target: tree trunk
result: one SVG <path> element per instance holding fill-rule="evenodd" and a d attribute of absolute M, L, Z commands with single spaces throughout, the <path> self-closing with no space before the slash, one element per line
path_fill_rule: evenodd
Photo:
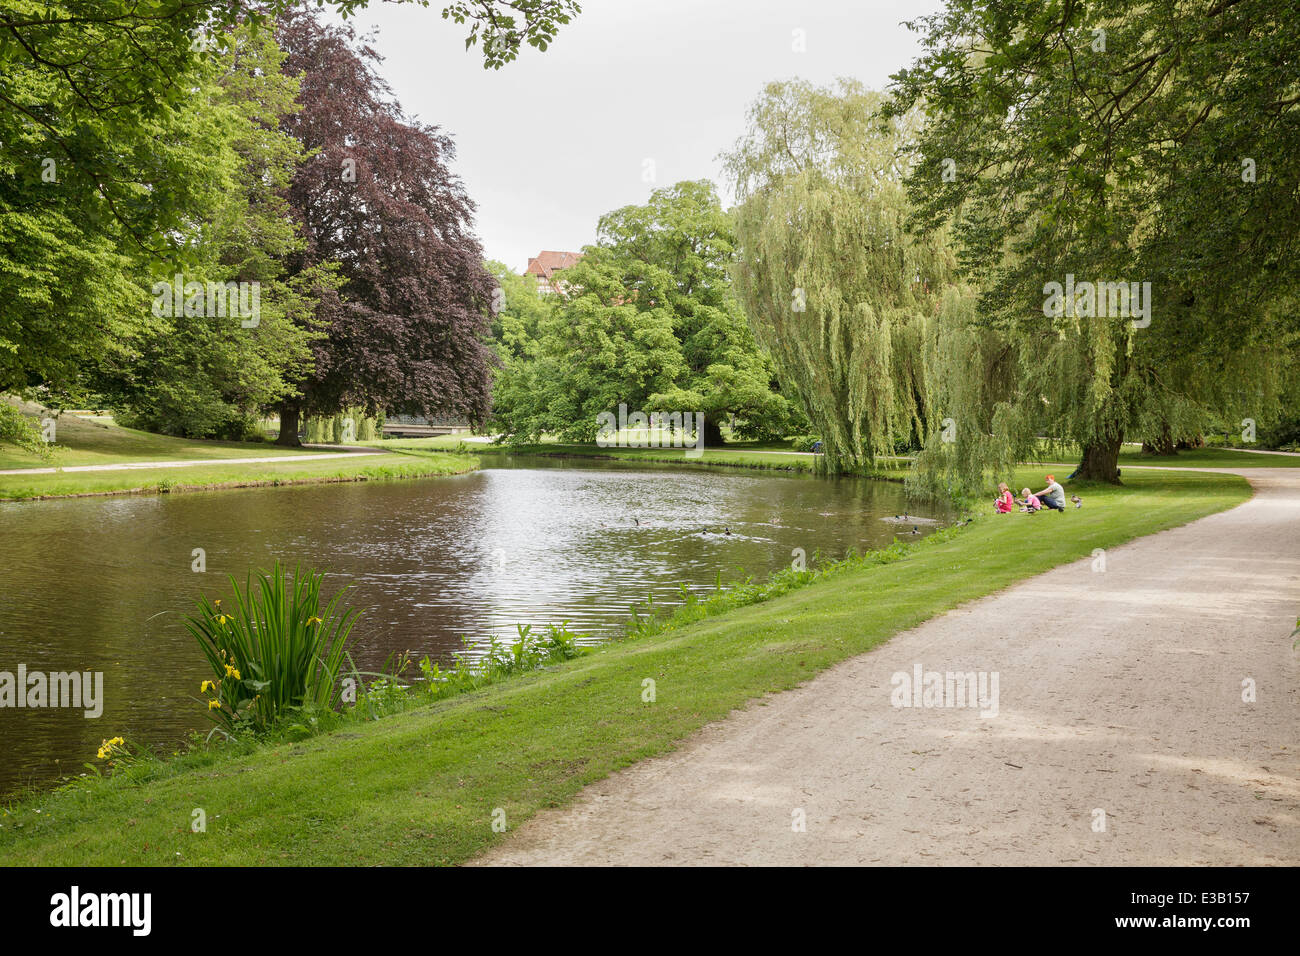
<path fill-rule="evenodd" d="M 703 420 L 703 447 L 710 448 L 721 447 L 724 443 L 719 422 L 710 416 L 706 414 Z"/>
<path fill-rule="evenodd" d="M 1103 441 L 1099 441 L 1085 445 L 1082 460 L 1075 474 L 1075 478 L 1102 481 L 1114 484 L 1120 484 L 1118 458 L 1122 443 L 1122 437 Z"/>
<path fill-rule="evenodd" d="M 1164 456 L 1172 456 L 1177 454 L 1178 444 L 1174 439 L 1167 424 L 1162 429 L 1160 435 L 1152 441 L 1143 441 L 1142 452 L 1146 454 Z"/>
<path fill-rule="evenodd" d="M 301 445 L 298 435 L 300 416 L 300 410 L 298 406 L 286 402 L 281 404 L 280 411 L 280 431 L 275 443 L 282 446 L 297 447 Z"/>

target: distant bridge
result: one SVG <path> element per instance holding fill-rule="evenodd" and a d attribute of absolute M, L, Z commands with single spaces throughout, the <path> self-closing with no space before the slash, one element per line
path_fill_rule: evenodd
<path fill-rule="evenodd" d="M 386 417 L 382 430 L 384 437 L 426 437 L 471 431 L 471 423 L 458 416 L 437 416 L 425 417 L 402 415 Z"/>

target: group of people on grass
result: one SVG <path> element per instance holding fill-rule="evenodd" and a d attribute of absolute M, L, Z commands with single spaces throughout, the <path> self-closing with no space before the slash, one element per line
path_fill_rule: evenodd
<path fill-rule="evenodd" d="M 998 484 L 998 496 L 995 500 L 995 513 L 1009 513 L 1017 510 L 1018 505 L 1021 512 L 1034 513 L 1044 508 L 1065 512 L 1065 497 L 1063 488 L 1055 479 L 1053 475 L 1049 474 L 1045 476 L 1047 484 L 1043 490 L 1033 494 L 1027 487 L 1022 490 L 1020 498 L 1014 497 L 1005 482 Z M 1081 503 L 1077 496 L 1074 499 L 1077 506 Z"/>

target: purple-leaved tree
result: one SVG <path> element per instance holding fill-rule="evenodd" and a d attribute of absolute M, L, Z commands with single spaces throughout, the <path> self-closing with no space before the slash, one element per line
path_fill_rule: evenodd
<path fill-rule="evenodd" d="M 300 380 L 300 394 L 282 403 L 279 444 L 295 444 L 302 413 L 332 414 L 345 407 L 364 406 L 370 413 L 461 414 L 478 423 L 490 412 L 490 360 L 487 314 L 496 282 L 483 266 L 482 250 L 471 229 L 474 206 L 458 177 L 449 170 L 455 147 L 446 133 L 405 116 L 374 68 L 379 56 L 347 27 L 325 26 L 309 13 L 297 11 L 280 20 L 276 35 L 287 54 L 285 70 L 300 77 L 299 112 L 286 119 L 284 127 L 304 144 L 310 157 L 298 168 L 289 191 L 289 201 L 308 241 L 293 269 L 335 261 L 345 282 L 336 294 L 324 294 L 316 316 L 329 332 L 315 344 L 315 368 Z"/>

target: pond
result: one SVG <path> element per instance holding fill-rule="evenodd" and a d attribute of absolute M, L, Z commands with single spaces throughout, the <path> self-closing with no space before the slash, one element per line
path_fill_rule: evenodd
<path fill-rule="evenodd" d="M 74 499 L 0 504 L 0 672 L 103 672 L 103 714 L 89 720 L 80 708 L 0 709 L 0 794 L 80 772 L 108 736 L 173 749 L 190 730 L 209 727 L 197 698 L 199 682 L 210 675 L 183 621 L 198 594 L 228 595 L 228 577 L 281 560 L 327 571 L 326 594 L 347 582 L 356 585 L 350 602 L 364 611 L 354 633 L 354 658 L 361 669 L 377 669 L 396 651 L 448 662 L 465 637 L 480 648 L 494 635 L 514 639 L 516 624 L 568 623 L 594 643 L 619 632 L 631 609 L 652 594 L 657 605 L 681 603 L 680 584 L 701 592 L 746 573 L 761 576 L 791 564 L 794 548 L 839 559 L 847 550 L 887 546 L 895 534 L 927 533 L 938 521 L 894 521 L 908 507 L 901 484 L 626 463 L 507 459 L 465 476 L 392 482 L 313 485 L 157 496 Z M 206 571 L 192 571 L 194 549 L 204 549 Z M 917 514 L 940 520 L 943 514 L 917 506 Z"/>

